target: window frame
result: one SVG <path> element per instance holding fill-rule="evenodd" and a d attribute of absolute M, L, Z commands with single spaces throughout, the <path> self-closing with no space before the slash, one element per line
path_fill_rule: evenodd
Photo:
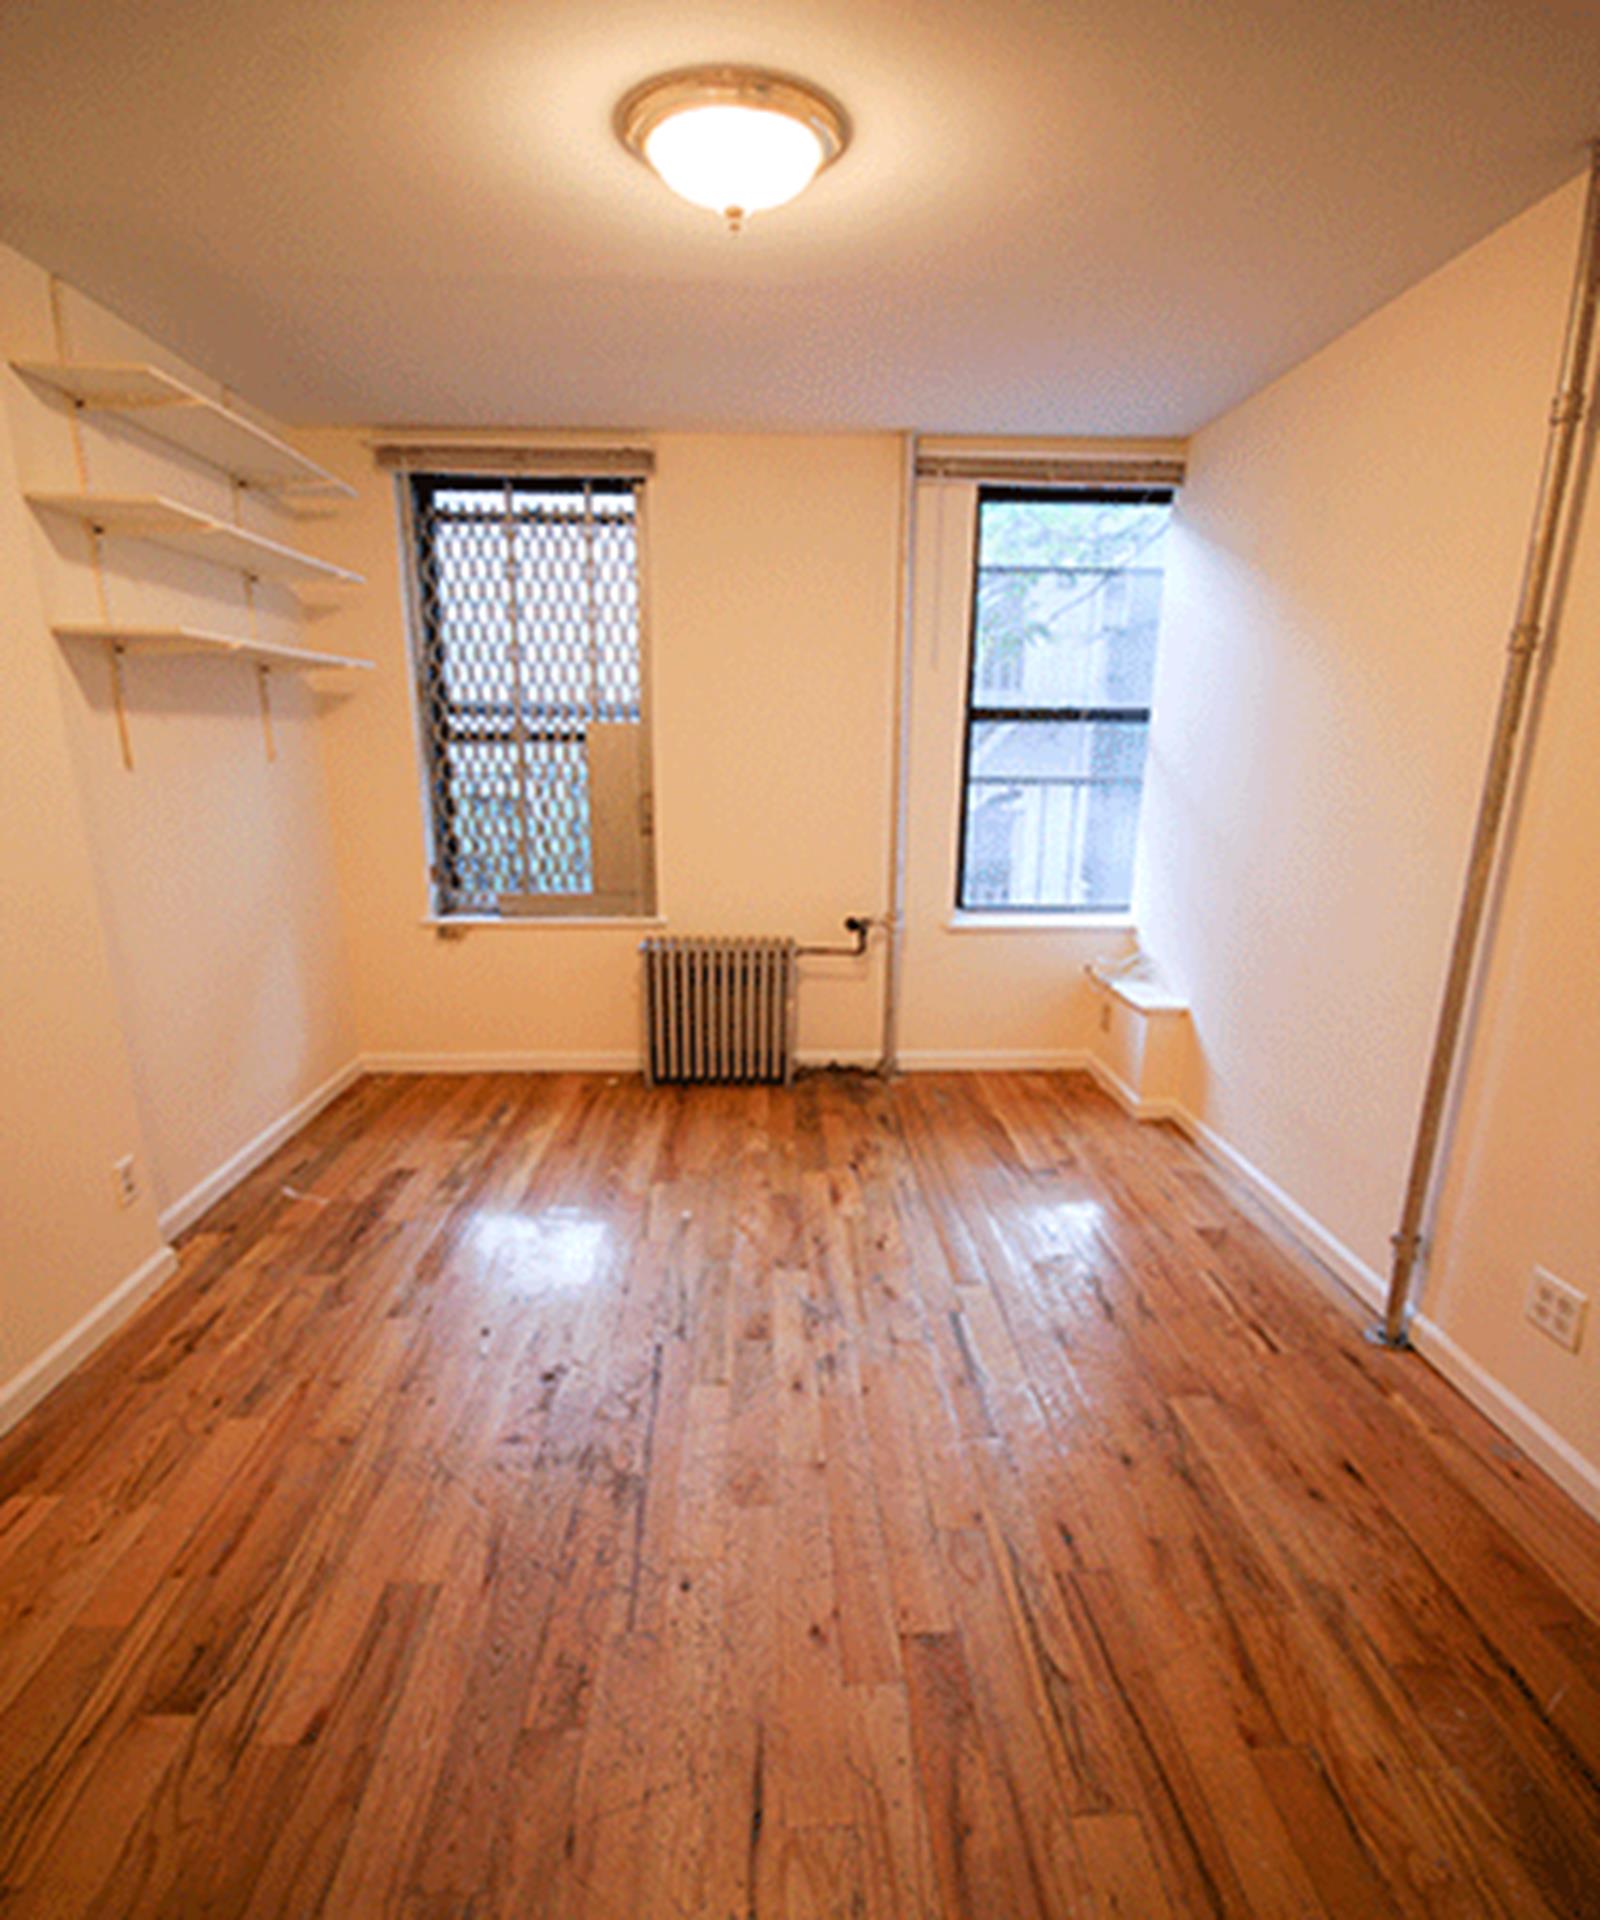
<path fill-rule="evenodd" d="M 659 924 L 656 856 L 651 634 L 648 553 L 648 471 L 566 468 L 546 473 L 532 466 L 479 465 L 453 461 L 403 466 L 396 474 L 411 671 L 409 678 L 416 739 L 427 895 L 426 924 L 441 926 L 537 927 L 597 925 L 637 926 Z M 644 883 L 639 896 L 624 908 L 603 904 L 612 896 L 588 893 L 501 895 L 496 908 L 463 898 L 452 880 L 446 851 L 441 842 L 441 747 L 436 728 L 439 698 L 434 682 L 438 632 L 422 578 L 422 492 L 477 487 L 537 488 L 549 491 L 627 493 L 633 497 L 641 766 L 641 792 Z M 519 903 L 512 912 L 502 904 L 509 899 Z"/>
<path fill-rule="evenodd" d="M 1175 506 L 1178 488 L 1173 484 L 1135 484 L 1011 483 L 1000 479 L 978 482 L 974 492 L 967 634 L 967 657 L 962 699 L 961 744 L 953 910 L 959 921 L 991 916 L 1084 920 L 1127 915 L 1133 901 L 1077 905 L 1054 903 L 967 903 L 963 897 L 967 869 L 973 733 L 976 725 L 997 721 L 1133 724 L 1149 725 L 1154 707 L 975 708 L 983 508 L 987 501 L 1000 500 L 1022 504 L 1071 501 L 1089 505 L 1140 504 Z"/>

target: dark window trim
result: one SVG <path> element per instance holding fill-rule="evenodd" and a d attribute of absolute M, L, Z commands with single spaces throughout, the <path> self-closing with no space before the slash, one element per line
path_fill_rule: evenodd
<path fill-rule="evenodd" d="M 533 473 L 497 475 L 438 472 L 414 472 L 409 476 L 415 500 L 439 492 L 463 492 L 502 496 L 508 486 L 514 491 L 581 495 L 608 494 L 637 494 L 645 484 L 643 479 L 605 475 L 588 478 L 568 475 L 545 478 Z"/>
<path fill-rule="evenodd" d="M 1084 707 L 1074 706 L 1048 707 L 972 706 L 969 701 L 967 715 L 969 724 L 992 721 L 1120 723 L 1125 721 L 1150 720 L 1150 707 Z"/>
<path fill-rule="evenodd" d="M 1003 483 L 980 483 L 976 493 L 979 507 L 989 501 L 1008 501 L 1020 504 L 1045 503 L 1066 500 L 1089 505 L 1142 504 L 1174 504 L 1178 490 L 1173 486 L 1082 486 L 1069 483 L 1014 485 Z"/>
<path fill-rule="evenodd" d="M 1171 506 L 1178 490 L 1170 486 L 1117 487 L 1032 484 L 1024 486 L 981 483 L 976 491 L 967 631 L 967 668 L 963 703 L 962 760 L 958 798 L 959 816 L 954 883 L 956 913 L 1094 915 L 1127 911 L 1132 902 L 1099 903 L 1089 906 L 1042 904 L 969 906 L 963 899 L 970 811 L 972 736 L 976 725 L 985 721 L 1149 723 L 1152 708 L 999 708 L 975 706 L 978 592 L 981 568 L 980 549 L 983 507 L 990 502 L 1045 503 L 1068 501 L 1089 505 L 1135 504 Z M 1132 569 L 1078 569 L 1077 571 L 1132 571 Z"/>

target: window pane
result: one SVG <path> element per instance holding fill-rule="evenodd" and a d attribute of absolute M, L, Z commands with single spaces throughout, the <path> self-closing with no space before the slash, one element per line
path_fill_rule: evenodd
<path fill-rule="evenodd" d="M 1149 706 L 1153 680 L 1165 533 L 1171 510 L 1167 503 L 1059 499 L 1019 500 L 987 498 L 981 503 L 974 633 L 974 707 Z"/>
<path fill-rule="evenodd" d="M 966 799 L 966 827 L 960 901 L 963 907 L 1122 908 L 1130 901 L 1139 802 L 1148 731 L 1146 722 L 1053 722 L 1016 720 L 974 723 L 971 731 Z"/>
<path fill-rule="evenodd" d="M 644 759 L 635 496 L 631 487 L 526 481 L 456 482 L 420 478 L 414 483 L 423 686 L 427 716 L 438 891 L 442 905 L 460 910 L 530 911 L 540 899 L 581 905 L 605 896 L 604 910 L 643 910 L 648 879 L 643 830 Z"/>
<path fill-rule="evenodd" d="M 983 490 L 978 509 L 963 845 L 957 904 L 969 908 L 1121 909 L 1129 905 L 1156 654 L 1170 496 Z"/>

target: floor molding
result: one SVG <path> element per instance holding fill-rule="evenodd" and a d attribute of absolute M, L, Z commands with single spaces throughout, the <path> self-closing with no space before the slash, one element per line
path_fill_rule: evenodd
<path fill-rule="evenodd" d="M 1547 1473 L 1590 1516 L 1600 1520 L 1600 1470 L 1426 1315 L 1418 1315 L 1410 1329 L 1417 1352 Z"/>
<path fill-rule="evenodd" d="M 0 1387 L 0 1434 L 17 1424 L 64 1379 L 121 1326 L 178 1268 L 178 1258 L 170 1246 L 162 1246 L 113 1288 L 60 1337 Z"/>
<path fill-rule="evenodd" d="M 1362 1305 L 1380 1312 L 1387 1294 L 1383 1277 L 1319 1222 L 1313 1215 L 1212 1128 L 1178 1104 L 1167 1115 L 1205 1155 L 1241 1181 L 1289 1234 Z"/>
<path fill-rule="evenodd" d="M 897 1055 L 898 1067 L 907 1072 L 940 1071 L 1069 1071 L 1082 1070 L 1091 1066 L 1091 1056 L 1083 1049 L 1023 1050 L 938 1050 L 902 1049 Z"/>
<path fill-rule="evenodd" d="M 367 1073 L 461 1074 L 472 1073 L 637 1073 L 642 1064 L 637 1051 L 585 1052 L 507 1051 L 448 1053 L 375 1052 L 363 1055 L 358 1066 Z"/>
<path fill-rule="evenodd" d="M 1103 1090 L 1133 1117 L 1141 1121 L 1171 1120 L 1182 1124 L 1184 1111 L 1177 1101 L 1142 1098 L 1096 1054 L 1090 1053 L 1085 1058 L 1083 1064 Z"/>
<path fill-rule="evenodd" d="M 283 1144 L 367 1071 L 365 1061 L 357 1057 L 264 1129 L 158 1216 L 162 1236 L 170 1241 L 199 1218 Z"/>

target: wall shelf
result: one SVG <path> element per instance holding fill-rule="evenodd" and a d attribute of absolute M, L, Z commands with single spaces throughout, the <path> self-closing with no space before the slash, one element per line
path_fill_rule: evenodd
<path fill-rule="evenodd" d="M 367 659 L 322 653 L 306 648 L 251 639 L 242 636 L 193 627 L 110 622 L 57 623 L 53 629 L 58 639 L 102 642 L 127 650 L 164 655 L 223 655 L 267 667 L 297 671 L 334 670 L 370 670 L 375 663 Z"/>
<path fill-rule="evenodd" d="M 77 363 L 22 360 L 11 363 L 18 372 L 66 395 L 85 410 L 112 415 L 220 469 L 245 486 L 263 491 L 354 498 L 354 489 L 250 419 L 159 368 L 149 364 Z"/>
<path fill-rule="evenodd" d="M 74 518 L 103 533 L 141 539 L 241 571 L 248 576 L 292 581 L 317 580 L 361 584 L 363 576 L 159 495 L 44 492 L 27 495 L 34 506 Z"/>

